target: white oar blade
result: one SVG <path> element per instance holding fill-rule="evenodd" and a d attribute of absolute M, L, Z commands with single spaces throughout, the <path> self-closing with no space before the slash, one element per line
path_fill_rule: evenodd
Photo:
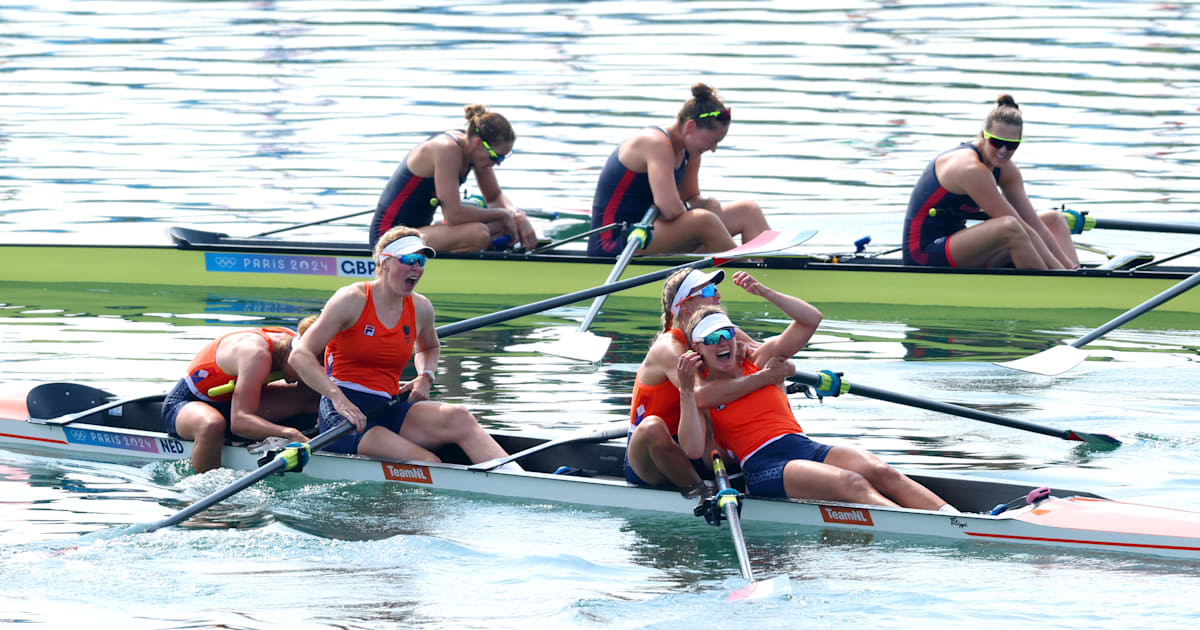
<path fill-rule="evenodd" d="M 1086 351 L 1070 345 L 1060 345 L 1045 351 L 1016 360 L 1005 362 L 996 362 L 995 365 L 1021 371 L 1051 376 L 1055 376 L 1066 372 L 1073 368 L 1086 359 L 1088 355 Z"/>
<path fill-rule="evenodd" d="M 559 339 L 541 346 L 539 350 L 543 353 L 566 358 L 591 362 L 601 362 L 611 343 L 611 338 L 584 331 L 572 330 L 563 334 Z"/>
<path fill-rule="evenodd" d="M 753 582 L 743 588 L 732 591 L 725 597 L 725 601 L 745 601 L 787 596 L 793 592 L 789 576 L 785 574 L 768 580 Z"/>

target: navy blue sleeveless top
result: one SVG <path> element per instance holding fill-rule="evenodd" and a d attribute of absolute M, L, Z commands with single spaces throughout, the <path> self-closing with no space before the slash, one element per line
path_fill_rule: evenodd
<path fill-rule="evenodd" d="M 593 200 L 591 229 L 615 223 L 624 222 L 631 224 L 639 222 L 653 203 L 653 197 L 647 173 L 636 173 L 621 163 L 619 158 L 620 144 L 610 155 L 600 175 Z M 617 257 L 624 248 L 625 243 L 619 230 L 612 229 L 592 235 L 589 239 L 588 256 Z M 683 159 L 679 167 L 673 171 L 677 186 L 689 161 L 689 153 L 685 150 Z M 668 136 L 668 132 L 660 127 L 654 127 Z"/>
<path fill-rule="evenodd" d="M 435 178 L 425 178 L 414 175 L 406 165 L 411 150 L 395 170 L 385 187 L 377 203 L 377 207 L 369 231 L 369 242 L 372 248 L 380 237 L 391 228 L 397 225 L 419 228 L 430 225 L 437 207 Z M 431 134 L 421 145 L 443 134 L 449 136 L 462 146 L 458 139 L 453 133 L 447 131 Z M 465 173 L 458 178 L 462 186 L 474 165 L 470 165 Z"/>
<path fill-rule="evenodd" d="M 903 263 L 908 264 L 926 264 L 927 254 L 923 251 L 931 242 L 964 229 L 966 219 L 985 219 L 990 218 L 969 195 L 951 193 L 942 186 L 936 175 L 935 165 L 938 158 L 951 152 L 971 148 L 982 162 L 981 151 L 972 143 L 963 143 L 958 146 L 942 153 L 930 161 L 913 188 L 905 217 L 902 237 L 903 251 Z M 999 180 L 1000 168 L 993 168 L 993 178 Z"/>

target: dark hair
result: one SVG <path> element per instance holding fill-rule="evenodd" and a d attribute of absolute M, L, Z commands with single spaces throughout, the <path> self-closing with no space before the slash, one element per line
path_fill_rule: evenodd
<path fill-rule="evenodd" d="M 464 107 L 465 113 L 464 117 L 468 122 L 467 137 L 479 136 L 489 143 L 515 142 L 516 136 L 512 126 L 506 118 L 496 112 L 489 112 L 483 104 L 472 104 Z"/>
<path fill-rule="evenodd" d="M 703 318 L 714 313 L 718 313 L 727 314 L 723 307 L 716 305 L 707 305 L 698 309 L 689 319 L 684 329 L 685 336 L 688 342 L 689 347 L 693 346 L 692 340 L 692 332 Z"/>
<path fill-rule="evenodd" d="M 988 115 L 985 121 L 984 130 L 991 131 L 996 122 L 1013 125 L 1023 130 L 1023 120 L 1019 107 L 1011 95 L 1007 94 L 1002 94 L 996 100 L 997 105 Z"/>
<path fill-rule="evenodd" d="M 691 92 L 693 97 L 687 101 L 677 115 L 677 124 L 682 125 L 689 119 L 695 120 L 698 127 L 706 129 L 716 128 L 719 124 L 727 126 L 731 122 L 728 109 L 716 94 L 713 88 L 703 83 L 697 83 L 692 86 Z M 719 115 L 710 115 L 718 111 Z"/>

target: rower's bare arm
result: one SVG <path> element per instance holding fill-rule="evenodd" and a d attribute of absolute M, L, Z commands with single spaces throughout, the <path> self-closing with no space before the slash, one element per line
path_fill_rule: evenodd
<path fill-rule="evenodd" d="M 668 221 L 681 217 L 686 211 L 674 178 L 674 166 L 675 156 L 668 138 L 655 139 L 650 141 L 640 136 L 637 140 L 645 145 L 648 177 L 655 205 L 658 207 L 661 219 Z"/>
<path fill-rule="evenodd" d="M 675 372 L 679 375 L 680 407 L 679 444 L 690 459 L 698 459 L 703 456 L 708 445 L 710 432 L 706 416 L 702 414 L 697 404 L 694 392 L 695 386 L 700 379 L 698 374 L 703 364 L 699 354 L 692 350 L 680 355 Z"/>
<path fill-rule="evenodd" d="M 698 178 L 698 174 L 701 163 L 701 155 L 691 156 L 677 187 L 677 193 L 681 200 L 690 203 L 690 208 L 704 207 L 705 200 L 701 196 Z"/>
<path fill-rule="evenodd" d="M 821 312 L 803 299 L 774 290 L 761 283 L 747 272 L 739 271 L 733 275 L 734 283 L 753 295 L 763 298 L 781 310 L 793 320 L 781 335 L 767 340 L 754 351 L 753 355 L 756 365 L 763 366 L 768 358 L 774 356 L 790 357 L 801 350 L 813 335 L 823 318 Z"/>
<path fill-rule="evenodd" d="M 409 402 L 416 402 L 429 399 L 429 392 L 434 379 L 430 374 L 436 374 L 440 353 L 440 342 L 434 325 L 435 321 L 434 309 L 430 301 L 424 295 L 414 294 L 413 299 L 417 332 L 414 347 L 413 363 L 418 375 L 402 387 L 401 392 L 409 392 Z"/>
<path fill-rule="evenodd" d="M 343 407 L 350 404 L 341 391 L 329 378 L 317 357 L 324 354 L 325 348 L 337 333 L 353 325 L 365 304 L 365 293 L 360 283 L 340 288 L 327 302 L 315 322 L 294 344 L 289 363 L 308 387 Z"/>
<path fill-rule="evenodd" d="M 1042 221 L 1027 194 L 1019 168 L 1010 162 L 1007 168 L 1003 169 L 999 182 L 1000 188 L 1005 198 L 1014 208 L 1018 215 L 1040 238 L 1048 253 L 1058 261 L 1062 268 L 1073 268 L 1076 264 L 1062 249 L 1053 235 Z"/>

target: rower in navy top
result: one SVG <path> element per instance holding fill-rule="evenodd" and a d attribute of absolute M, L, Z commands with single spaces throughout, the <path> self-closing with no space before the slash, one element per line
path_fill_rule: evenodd
<path fill-rule="evenodd" d="M 902 233 L 903 257 L 906 264 L 942 266 L 993 267 L 1011 264 L 1018 268 L 1041 269 L 1073 269 L 1079 266 L 1066 221 L 1062 213 L 1053 211 L 1036 212 L 1025 191 L 1020 170 L 1011 158 L 1022 140 L 1023 122 L 1019 108 L 1011 96 L 1006 94 L 997 98 L 997 105 L 986 118 L 984 127 L 974 143 L 965 143 L 938 156 L 928 165 L 912 191 Z M 982 219 L 981 223 L 966 228 L 966 219 Z"/>
<path fill-rule="evenodd" d="M 698 83 L 692 87 L 692 98 L 685 103 L 671 127 L 647 127 L 622 142 L 609 158 L 599 178 L 592 209 L 592 229 L 624 221 L 631 224 L 641 219 L 651 204 L 658 206 L 659 216 L 653 227 L 652 238 L 640 252 L 721 251 L 736 246 L 731 235 L 740 235 L 745 243 L 769 228 L 760 206 L 751 200 L 722 205 L 717 199 L 701 197 L 698 179 L 702 153 L 716 149 L 727 133 L 731 119 L 731 112 L 708 85 Z M 618 229 L 610 229 L 590 236 L 588 255 L 615 257 L 625 248 L 624 236 Z"/>
<path fill-rule="evenodd" d="M 411 150 L 394 172 L 380 197 L 370 229 L 369 240 L 373 247 L 383 233 L 397 225 L 418 228 L 426 243 L 438 250 L 455 251 L 477 251 L 490 248 L 497 237 L 506 236 L 526 249 L 536 247 L 537 237 L 525 213 L 515 207 L 501 190 L 493 169 L 508 157 L 515 141 L 515 134 L 509 122 L 501 115 L 477 104 L 465 106 L 466 129 L 434 134 Z M 489 206 L 483 209 L 461 202 L 457 191 L 473 169 L 480 192 Z M 441 208 L 443 223 L 432 224 L 434 211 Z"/>

